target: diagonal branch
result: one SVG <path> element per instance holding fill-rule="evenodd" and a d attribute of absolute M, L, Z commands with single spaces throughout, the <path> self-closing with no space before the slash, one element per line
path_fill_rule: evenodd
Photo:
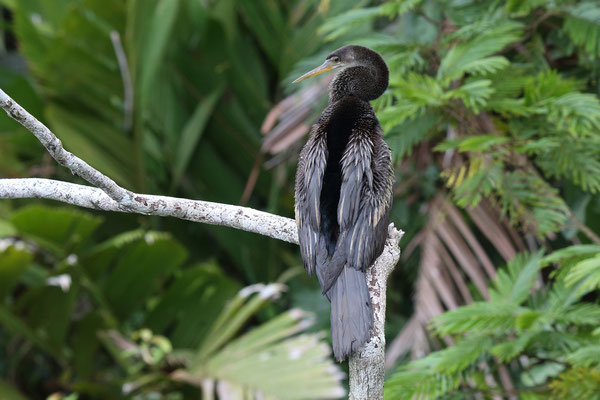
<path fill-rule="evenodd" d="M 61 165 L 66 167 L 74 174 L 79 176 L 88 182 L 104 191 L 107 195 L 118 203 L 125 211 L 142 212 L 144 207 L 134 201 L 135 194 L 119 186 L 111 179 L 92 167 L 84 161 L 73 154 L 64 149 L 60 140 L 43 124 L 34 117 L 0 89 L 0 107 L 4 109 L 10 117 L 14 119 L 35 135 L 53 158 Z"/>
<path fill-rule="evenodd" d="M 292 219 L 244 207 L 210 202 L 155 195 L 138 194 L 125 189 L 78 157 L 64 149 L 60 140 L 46 127 L 0 89 L 0 106 L 14 119 L 34 134 L 57 162 L 96 187 L 87 186 L 47 179 L 32 178 L 20 179 L 0 179 L 0 198 L 8 199 L 27 198 L 49 199 L 83 207 L 107 211 L 125 212 L 178 218 L 195 222 L 226 226 L 260 234 L 273 238 L 297 244 L 298 240 L 296 222 Z M 385 337 L 384 332 L 387 278 L 397 263 L 400 253 L 398 243 L 404 233 L 390 224 L 388 239 L 383 252 L 366 274 L 373 308 L 375 324 L 372 339 L 350 357 L 350 400 L 383 399 Z"/>

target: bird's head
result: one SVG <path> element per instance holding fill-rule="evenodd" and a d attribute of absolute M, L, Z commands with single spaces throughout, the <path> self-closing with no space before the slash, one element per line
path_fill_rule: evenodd
<path fill-rule="evenodd" d="M 334 51 L 327 56 L 324 63 L 316 68 L 306 73 L 294 81 L 295 83 L 328 71 L 339 68 L 344 70 L 337 75 L 330 86 L 330 99 L 336 99 L 348 94 L 355 95 L 365 100 L 372 100 L 380 96 L 386 89 L 388 85 L 389 71 L 382 57 L 376 52 L 366 47 L 355 45 L 349 45 L 340 48 Z"/>
<path fill-rule="evenodd" d="M 340 48 L 334 51 L 327 56 L 324 63 L 310 71 L 293 81 L 295 83 L 317 75 L 337 68 L 354 66 L 355 65 L 360 65 L 360 61 L 366 61 L 366 52 L 375 53 L 375 52 L 365 47 L 353 45 L 349 45 Z"/>

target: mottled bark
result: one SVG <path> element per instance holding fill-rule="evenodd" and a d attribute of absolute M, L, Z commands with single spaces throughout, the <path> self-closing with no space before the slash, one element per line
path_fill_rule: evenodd
<path fill-rule="evenodd" d="M 387 278 L 394 268 L 400 257 L 400 250 L 398 244 L 404 233 L 394 228 L 393 224 L 389 225 L 388 238 L 383 252 L 373 265 L 367 272 L 367 279 L 374 316 L 373 336 L 361 349 L 350 357 L 349 364 L 350 391 L 349 400 L 374 400 L 383 399 L 383 393 L 385 373 L 385 336 L 384 329 L 385 323 Z"/>

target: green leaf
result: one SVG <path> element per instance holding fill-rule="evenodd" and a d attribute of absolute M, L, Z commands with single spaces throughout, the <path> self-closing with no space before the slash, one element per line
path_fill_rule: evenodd
<path fill-rule="evenodd" d="M 585 52 L 593 58 L 600 56 L 600 8 L 597 3 L 589 1 L 583 1 L 576 5 L 567 8 L 568 16 L 564 21 L 563 28 L 567 33 L 573 42 L 578 46 L 582 47 Z"/>
<path fill-rule="evenodd" d="M 352 9 L 344 13 L 331 18 L 324 23 L 320 29 L 320 32 L 327 34 L 326 39 L 331 41 L 345 34 L 355 27 L 371 20 L 383 13 L 381 7 L 369 7 L 367 8 L 360 8 Z"/>
<path fill-rule="evenodd" d="M 461 152 L 486 152 L 491 150 L 495 146 L 499 146 L 510 141 L 507 137 L 488 134 L 489 135 L 483 135 L 469 136 L 456 139 L 447 140 L 437 145 L 434 149 L 437 151 L 445 151 L 451 149 L 457 149 Z"/>
<path fill-rule="evenodd" d="M 143 47 L 139 51 L 139 62 L 136 66 L 138 68 L 139 80 L 136 82 L 138 105 L 140 113 L 146 111 L 147 104 L 150 98 L 150 90 L 160 68 L 167 51 L 170 37 L 175 23 L 177 14 L 179 7 L 179 0 L 171 0 L 167 1 L 160 1 L 154 2 L 155 6 L 150 20 L 147 25 L 147 29 L 144 33 Z"/>
<path fill-rule="evenodd" d="M 296 309 L 286 312 L 249 331 L 237 339 L 231 340 L 235 334 L 248 319 L 267 303 L 278 297 L 285 286 L 278 284 L 257 284 L 242 289 L 223 310 L 220 316 L 212 325 L 209 333 L 197 352 L 182 352 L 178 355 L 188 361 L 188 369 L 178 371 L 173 376 L 177 379 L 197 385 L 203 382 L 211 381 L 227 387 L 238 395 L 247 398 L 285 398 L 294 399 L 337 398 L 342 397 L 345 393 L 341 385 L 342 376 L 331 360 L 329 347 L 322 342 L 322 335 L 313 333 L 298 335 L 314 324 L 313 316 Z"/>
<path fill-rule="evenodd" d="M 507 264 L 506 268 L 500 269 L 493 283 L 493 289 L 490 290 L 490 297 L 492 301 L 504 301 L 515 304 L 521 304 L 527 299 L 537 279 L 539 270 L 541 266 L 540 260 L 544 252 L 540 251 L 531 255 L 526 253 L 517 255 Z"/>
<path fill-rule="evenodd" d="M 65 288 L 55 285 L 51 285 L 47 281 L 45 286 L 31 288 L 26 296 L 20 301 L 19 308 L 22 313 L 26 315 L 25 319 L 28 325 L 37 332 L 40 332 L 45 341 L 54 348 L 63 351 L 69 330 L 72 316 L 79 294 L 79 283 L 73 281 L 71 275 L 65 274 L 64 277 L 71 283 Z"/>
<path fill-rule="evenodd" d="M 498 189 L 498 197 L 502 212 L 508 214 L 513 223 L 520 222 L 523 226 L 534 230 L 541 236 L 562 229 L 567 221 L 568 210 L 564 201 L 559 195 L 558 190 L 536 175 L 520 170 L 516 170 L 503 175 L 503 179 Z"/>
<path fill-rule="evenodd" d="M 289 337 L 312 324 L 311 318 L 298 310 L 292 310 L 273 319 L 232 342 L 201 367 L 207 375 L 215 377 L 275 398 L 303 399 L 314 398 L 329 398 L 343 396 L 345 391 L 340 385 L 341 376 L 328 357 L 330 353 L 329 347 L 319 342 L 322 336 L 318 334 L 309 334 Z M 311 382 L 310 386 L 304 383 Z"/>
<path fill-rule="evenodd" d="M 494 92 L 494 90 L 491 86 L 491 81 L 487 79 L 478 80 L 469 82 L 456 89 L 449 91 L 444 94 L 444 98 L 449 99 L 461 99 L 465 105 L 476 113 L 487 104 L 487 101 Z"/>
<path fill-rule="evenodd" d="M 596 130 L 600 129 L 600 101 L 595 94 L 573 92 L 538 103 L 537 106 L 547 107 L 547 117 L 550 122 L 557 124 L 560 128 L 565 129 L 573 135 L 587 136 Z"/>
<path fill-rule="evenodd" d="M 455 310 L 449 311 L 436 317 L 432 321 L 432 325 L 436 333 L 440 335 L 469 332 L 467 331 L 482 332 L 502 332 L 516 325 L 517 316 L 528 310 L 511 303 L 485 302 L 475 302 L 469 305 L 461 307 Z"/>
<path fill-rule="evenodd" d="M 492 74 L 497 72 L 509 66 L 510 62 L 505 57 L 501 56 L 492 56 L 472 61 L 466 65 L 463 66 L 464 73 L 475 75 L 480 75 L 484 76 L 488 74 Z"/>
<path fill-rule="evenodd" d="M 100 258 L 105 262 L 115 263 L 109 277 L 102 285 L 103 290 L 114 314 L 121 318 L 125 318 L 144 304 L 150 294 L 158 288 L 162 281 L 171 275 L 176 267 L 180 266 L 187 256 L 186 249 L 168 234 L 153 232 L 145 232 L 121 248 L 115 254 L 110 248 L 88 256 L 90 258 Z M 105 254 L 110 257 L 104 258 Z"/>
<path fill-rule="evenodd" d="M 551 146 L 541 144 L 538 151 L 538 155 L 535 160 L 536 164 L 542 168 L 546 176 L 560 178 L 566 177 L 584 190 L 594 193 L 600 191 L 600 139 L 593 137 L 575 138 L 571 136 L 564 136 L 552 138 L 553 142 Z"/>
<path fill-rule="evenodd" d="M 446 85 L 452 81 L 461 77 L 464 73 L 471 72 L 481 73 L 487 69 L 491 71 L 495 71 L 505 67 L 506 63 L 501 61 L 501 57 L 496 57 L 489 59 L 485 58 L 501 50 L 509 44 L 519 39 L 521 35 L 521 24 L 509 21 L 491 27 L 486 31 L 462 43 L 457 44 L 449 50 L 442 60 L 438 71 L 437 78 Z"/>
<path fill-rule="evenodd" d="M 208 357 L 234 336 L 247 320 L 270 301 L 274 297 L 278 297 L 281 292 L 285 287 L 281 284 L 277 284 L 273 283 L 268 285 L 260 284 L 255 284 L 242 289 L 238 293 L 221 312 L 220 315 L 211 328 L 211 332 L 207 333 L 205 341 L 200 346 L 196 357 L 199 361 Z"/>
<path fill-rule="evenodd" d="M 580 294 L 587 293 L 600 287 L 600 253 L 595 256 L 579 262 L 569 270 L 564 279 L 567 286 L 571 286 L 580 282 L 581 284 L 577 292 Z"/>
<path fill-rule="evenodd" d="M 9 222 L 4 220 L 0 220 L 0 238 L 14 236 L 18 233 L 17 232 L 14 226 Z"/>
<path fill-rule="evenodd" d="M 570 324 L 583 325 L 600 326 L 600 306 L 596 304 L 579 303 L 572 305 L 556 316 L 556 320 L 561 323 Z"/>
<path fill-rule="evenodd" d="M 588 244 L 584 245 L 575 245 L 556 250 L 542 259 L 542 264 L 547 265 L 551 263 L 556 263 L 564 261 L 573 258 L 579 258 L 583 257 L 586 258 L 595 255 L 600 252 L 600 245 Z"/>
<path fill-rule="evenodd" d="M 554 378 L 564 371 L 565 366 L 557 362 L 550 361 L 535 365 L 527 371 L 522 373 L 521 379 L 524 385 L 532 387 L 543 385 L 548 382 L 550 378 Z"/>
<path fill-rule="evenodd" d="M 203 264 L 188 268 L 176 276 L 174 281 L 160 298 L 155 306 L 151 309 L 146 317 L 146 325 L 156 333 L 168 333 L 174 346 L 182 348 L 189 348 L 198 347 L 204 340 L 221 312 L 239 289 L 239 285 L 227 277 L 217 265 Z M 200 308 L 204 312 L 197 312 Z"/>
<path fill-rule="evenodd" d="M 402 15 L 412 10 L 422 3 L 423 0 L 398 0 L 382 4 L 381 9 L 381 13 L 390 17 L 397 17 Z"/>
<path fill-rule="evenodd" d="M 474 336 L 464 338 L 457 343 L 443 350 L 437 352 L 438 361 L 434 368 L 436 372 L 448 375 L 461 372 L 469 366 L 474 363 L 488 351 L 493 344 L 492 336 L 487 335 L 472 335 Z"/>
<path fill-rule="evenodd" d="M 17 283 L 20 277 L 27 268 L 32 260 L 33 256 L 27 249 L 14 246 L 10 246 L 4 250 L 0 251 L 0 301 L 9 294 Z"/>
<path fill-rule="evenodd" d="M 176 153 L 175 163 L 173 173 L 173 179 L 170 187 L 177 187 L 182 176 L 188 166 L 191 157 L 198 144 L 213 110 L 225 87 L 221 85 L 216 88 L 204 99 L 199 103 L 191 117 L 184 126 Z"/>
<path fill-rule="evenodd" d="M 47 339 L 43 333 L 35 329 L 18 317 L 6 307 L 0 303 L 0 324 L 8 333 L 18 337 L 22 337 L 29 341 L 57 359 L 62 361 L 66 359 L 66 355 L 63 349 L 58 349 L 51 343 Z"/>
<path fill-rule="evenodd" d="M 439 115 L 433 112 L 427 111 L 413 119 L 404 121 L 405 122 L 393 126 L 386 135 L 386 141 L 391 148 L 394 159 L 400 160 L 405 156 L 411 155 L 413 147 L 422 140 L 435 132 L 436 125 L 440 123 L 441 119 Z"/>
<path fill-rule="evenodd" d="M 26 400 L 27 398 L 18 391 L 19 390 L 9 383 L 2 380 L 0 380 L 0 397 L 4 400 Z"/>
<path fill-rule="evenodd" d="M 88 313 L 80 320 L 73 324 L 73 332 L 71 336 L 71 347 L 77 350 L 73 354 L 73 358 L 74 368 L 81 377 L 88 380 L 93 374 L 95 369 L 94 362 L 97 356 L 97 352 L 100 347 L 100 342 L 97 336 L 97 333 L 107 328 L 105 321 L 101 314 L 101 311 L 93 311 Z"/>
<path fill-rule="evenodd" d="M 31 237 L 43 244 L 51 247 L 59 254 L 64 256 L 81 248 L 86 243 L 102 222 L 103 218 L 76 209 L 64 208 L 52 208 L 40 205 L 33 205 L 21 208 L 12 214 L 11 219 L 12 223 L 20 234 Z"/>
<path fill-rule="evenodd" d="M 14 9 L 16 6 L 16 0 L 0 0 L 0 4 L 1 4 L 9 9 Z"/>
<path fill-rule="evenodd" d="M 75 113 L 62 106 L 52 104 L 47 107 L 46 114 L 56 135 L 64 144 L 66 149 L 77 155 L 85 155 L 86 162 L 120 184 L 134 188 L 135 176 L 135 163 L 132 155 L 134 148 L 133 141 L 112 124 L 102 120 L 97 117 L 84 113 Z M 95 128 L 90 130 L 90 126 Z"/>
<path fill-rule="evenodd" d="M 497 357 L 501 362 L 507 362 L 519 356 L 525 349 L 536 335 L 536 332 L 532 331 L 528 331 L 520 334 L 518 338 L 510 340 L 505 341 L 494 346 L 490 349 L 490 353 Z"/>
<path fill-rule="evenodd" d="M 384 400 L 438 399 L 442 397 L 446 394 L 458 388 L 464 378 L 461 373 L 445 374 L 436 373 L 436 368 L 442 356 L 439 352 L 435 352 L 420 360 L 414 361 L 407 365 L 399 368 L 386 382 L 384 389 Z"/>
<path fill-rule="evenodd" d="M 550 386 L 552 390 L 552 395 L 554 398 L 567 399 L 593 399 L 600 391 L 600 372 L 594 369 L 586 368 L 570 368 L 560 374 L 554 381 L 550 382 Z"/>
<path fill-rule="evenodd" d="M 597 366 L 600 362 L 600 344 L 595 344 L 593 345 L 585 346 L 570 354 L 568 354 L 566 360 L 574 366 L 579 367 L 588 367 Z"/>
<path fill-rule="evenodd" d="M 543 315 L 541 312 L 533 311 L 527 311 L 519 314 L 516 320 L 515 327 L 519 330 L 529 330 L 537 321 L 541 319 Z"/>

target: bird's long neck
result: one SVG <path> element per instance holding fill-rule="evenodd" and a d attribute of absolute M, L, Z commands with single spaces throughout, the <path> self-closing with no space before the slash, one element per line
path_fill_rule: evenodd
<path fill-rule="evenodd" d="M 388 87 L 389 73 L 387 66 L 381 57 L 378 55 L 371 59 L 369 65 L 358 65 L 349 67 L 338 73 L 331 83 L 330 88 L 330 102 L 334 102 L 347 95 L 354 95 L 366 101 L 373 100 L 381 96 Z"/>

